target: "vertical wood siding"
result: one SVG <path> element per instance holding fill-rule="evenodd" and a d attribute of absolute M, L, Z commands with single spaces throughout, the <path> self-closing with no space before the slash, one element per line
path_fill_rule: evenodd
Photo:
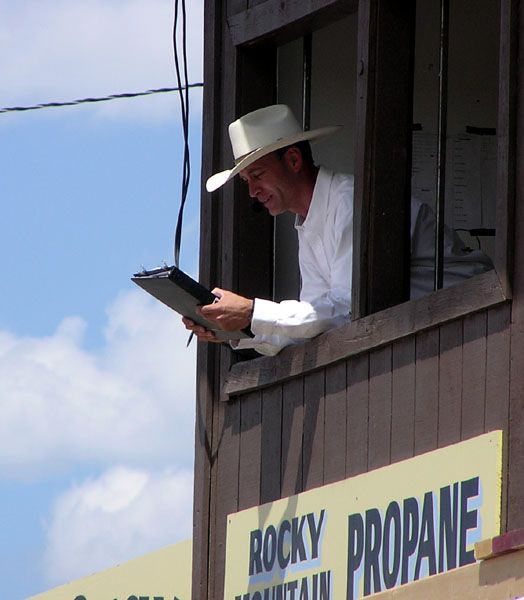
<path fill-rule="evenodd" d="M 415 455 L 433 450 L 437 447 L 438 429 L 438 401 L 439 363 L 438 359 L 439 345 L 439 329 L 433 329 L 416 335 L 415 401 L 414 430 L 414 451 Z"/>
<path fill-rule="evenodd" d="M 496 428 L 503 428 L 512 472 L 524 459 L 514 451 L 522 441 L 508 440 L 508 435 L 517 435 L 509 425 L 510 403 L 510 305 L 506 304 L 429 330 L 274 387 L 249 393 L 233 401 L 220 403 L 213 438 L 213 470 L 210 573 L 215 597 L 221 597 L 224 571 L 226 520 L 227 514 L 339 480 L 469 438 Z M 510 505 L 506 507 L 507 489 L 504 485 L 503 524 L 522 524 L 522 516 L 515 514 L 514 506 L 519 506 L 522 490 L 521 475 L 517 473 Z M 520 413 L 523 404 L 521 399 L 513 405 L 513 414 Z"/>
<path fill-rule="evenodd" d="M 438 433 L 437 442 L 439 447 L 445 446 L 460 441 L 461 437 L 462 395 L 463 328 L 461 320 L 441 325 L 440 330 L 440 349 L 439 382 L 438 392 L 439 396 L 438 409 Z"/>
<path fill-rule="evenodd" d="M 411 337 L 395 342 L 392 346 L 392 407 L 391 430 L 391 461 L 396 462 L 413 456 L 414 450 L 414 436 L 415 432 L 414 421 L 416 380 L 415 375 L 415 338 Z"/>
<path fill-rule="evenodd" d="M 508 468 L 510 475 L 508 486 L 508 513 L 507 518 L 508 528 L 524 527 L 524 348 L 524 209 L 522 199 L 524 195 L 524 129 L 522 117 L 524 113 L 524 95 L 521 91 L 511 99 L 517 105 L 516 120 L 511 130 L 516 139 L 516 196 L 514 206 L 514 237 L 515 241 L 513 269 L 513 307 L 511 315 L 511 340 L 509 406 L 509 416 L 508 427 L 510 434 L 508 453 Z M 524 13 L 522 2 L 510 4 L 514 11 L 508 14 L 507 26 L 512 28 L 513 35 L 524 31 Z M 513 86 L 521 86 L 524 75 L 524 44 L 521 39 L 518 45 L 518 60 L 515 66 L 516 71 L 518 64 L 518 73 L 510 80 Z M 511 169 L 510 177 L 514 176 Z"/>
<path fill-rule="evenodd" d="M 348 412 L 347 407 L 347 366 L 346 361 L 326 368 L 325 375 L 324 427 L 324 450 L 323 483 L 326 484 L 344 479 L 346 474 L 347 456 L 347 436 L 346 438 Z"/>
<path fill-rule="evenodd" d="M 282 462 L 283 440 L 282 436 L 283 424 L 282 386 L 277 386 L 272 389 L 263 391 L 261 407 L 262 411 L 261 455 L 260 476 L 260 504 L 266 503 L 281 497 L 282 481 Z"/>
<path fill-rule="evenodd" d="M 364 354 L 347 360 L 347 410 L 346 465 L 346 478 L 368 470 L 368 431 L 367 426 L 369 418 L 369 354 Z"/>

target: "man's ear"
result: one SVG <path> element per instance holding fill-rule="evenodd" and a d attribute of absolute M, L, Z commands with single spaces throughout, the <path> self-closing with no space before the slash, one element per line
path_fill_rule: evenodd
<path fill-rule="evenodd" d="M 284 156 L 289 167 L 294 173 L 298 173 L 302 169 L 303 161 L 302 155 L 300 149 L 295 146 L 291 146 L 286 152 Z"/>

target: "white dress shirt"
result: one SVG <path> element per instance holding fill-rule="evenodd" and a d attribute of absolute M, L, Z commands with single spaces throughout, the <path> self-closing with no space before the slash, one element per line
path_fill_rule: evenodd
<path fill-rule="evenodd" d="M 352 256 L 353 236 L 353 176 L 335 174 L 321 167 L 317 176 L 311 203 L 306 218 L 296 217 L 295 226 L 298 235 L 301 282 L 300 300 L 286 300 L 278 303 L 263 299 L 255 298 L 251 327 L 255 337 L 249 340 L 243 339 L 238 342 L 237 349 L 252 348 L 262 354 L 275 355 L 285 346 L 313 337 L 326 330 L 340 325 L 349 320 L 351 309 Z"/>

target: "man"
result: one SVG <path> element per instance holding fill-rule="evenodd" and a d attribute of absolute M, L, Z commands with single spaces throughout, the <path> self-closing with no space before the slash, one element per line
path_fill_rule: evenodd
<path fill-rule="evenodd" d="M 207 191 L 213 191 L 237 174 L 246 182 L 251 197 L 255 198 L 274 216 L 289 211 L 296 215 L 296 226 L 299 242 L 299 261 L 301 277 L 300 300 L 288 300 L 278 303 L 260 299 L 249 299 L 218 288 L 212 291 L 220 297 L 220 301 L 201 308 L 202 315 L 215 322 L 221 329 L 234 330 L 250 326 L 255 336 L 252 340 L 240 340 L 236 348 L 252 348 L 263 354 L 275 354 L 286 345 L 312 337 L 349 319 L 351 307 L 351 278 L 353 179 L 349 176 L 337 175 L 314 165 L 308 142 L 329 135 L 339 128 L 331 127 L 304 132 L 287 106 L 277 105 L 254 111 L 231 124 L 229 130 L 234 155 L 237 163 L 234 169 L 212 176 L 207 183 Z M 185 326 L 195 332 L 201 340 L 214 341 L 214 334 L 184 318 Z"/>
<path fill-rule="evenodd" d="M 275 355 L 286 345 L 313 337 L 330 328 L 338 326 L 350 319 L 353 230 L 353 177 L 337 174 L 314 164 L 308 142 L 330 134 L 339 129 L 333 127 L 304 132 L 286 105 L 276 105 L 257 110 L 242 117 L 230 125 L 229 132 L 236 164 L 234 168 L 212 176 L 205 186 L 212 192 L 237 174 L 247 183 L 250 196 L 257 199 L 274 217 L 289 210 L 296 215 L 295 227 L 298 235 L 301 283 L 300 300 L 287 300 L 277 303 L 262 299 L 250 299 L 219 288 L 212 290 L 221 299 L 211 305 L 201 307 L 201 314 L 227 332 L 250 327 L 256 337 L 249 340 L 240 340 L 235 347 L 239 349 L 252 348 L 262 354 Z M 431 212 L 422 210 L 422 204 L 412 203 L 412 261 L 415 271 L 414 297 L 430 291 L 432 263 L 427 263 L 428 244 L 417 239 L 417 232 L 427 233 L 427 223 L 432 219 Z M 456 281 L 487 270 L 483 263 L 461 251 L 448 231 L 446 242 L 446 260 L 455 257 Z M 184 325 L 203 341 L 216 341 L 213 333 L 185 318 Z"/>

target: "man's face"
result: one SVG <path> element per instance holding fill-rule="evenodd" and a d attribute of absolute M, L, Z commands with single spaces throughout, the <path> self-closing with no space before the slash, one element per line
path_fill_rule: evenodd
<path fill-rule="evenodd" d="M 275 151 L 259 159 L 240 172 L 240 177 L 247 183 L 250 196 L 257 199 L 268 211 L 271 215 L 275 216 L 287 211 L 295 212 L 294 175 L 293 171 L 289 166 L 285 156 L 279 157 Z"/>

